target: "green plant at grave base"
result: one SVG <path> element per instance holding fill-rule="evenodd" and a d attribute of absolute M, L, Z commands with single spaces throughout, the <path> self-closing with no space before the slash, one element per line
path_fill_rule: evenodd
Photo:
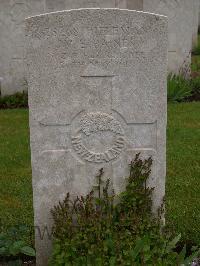
<path fill-rule="evenodd" d="M 198 45 L 197 43 L 196 47 L 194 47 L 192 51 L 192 55 L 200 55 L 200 35 L 198 35 Z"/>
<path fill-rule="evenodd" d="M 137 266 L 142 265 L 172 266 L 177 265 L 189 265 L 192 261 L 200 253 L 195 249 L 193 255 L 189 257 L 186 256 L 186 249 L 185 245 L 179 253 L 174 250 L 181 237 L 180 235 L 172 239 L 167 231 L 163 226 L 161 222 L 161 215 L 155 216 L 151 213 L 152 207 L 152 203 L 151 199 L 153 190 L 147 187 L 147 181 L 151 172 L 152 159 L 141 160 L 138 153 L 130 165 L 130 174 L 127 180 L 126 190 L 118 196 L 112 191 L 110 181 L 103 182 L 103 169 L 101 169 L 97 178 L 97 185 L 86 197 L 78 197 L 74 200 L 71 199 L 69 193 L 63 202 L 60 202 L 52 211 L 54 222 L 53 239 L 53 253 L 49 264 L 54 266 L 75 265 L 106 265 L 133 265 Z"/>
<path fill-rule="evenodd" d="M 180 102 L 189 97 L 192 95 L 192 90 L 191 81 L 187 79 L 180 75 L 170 74 L 168 76 L 168 86 L 167 90 L 168 94 L 167 99 L 168 97 L 168 102 Z"/>
<path fill-rule="evenodd" d="M 22 226 L 13 227 L 9 229 L 6 233 L 0 233 L 0 262 L 5 261 L 9 261 L 10 265 L 22 265 L 22 261 L 19 257 L 23 255 L 34 257 L 35 257 L 35 250 L 26 243 L 27 242 L 23 240 L 23 235 L 27 233 L 28 228 L 24 225 L 20 225 Z"/>
<path fill-rule="evenodd" d="M 200 101 L 200 76 L 196 77 L 195 77 L 191 79 L 191 81 L 192 93 L 191 98 L 197 101 Z"/>
<path fill-rule="evenodd" d="M 192 52 L 192 55 L 200 55 L 200 46 L 199 45 L 195 47 Z"/>
<path fill-rule="evenodd" d="M 194 71 L 199 77 L 200 65 L 200 56 L 198 55 L 194 56 L 192 56 L 192 63 L 191 65 L 192 75 Z"/>
<path fill-rule="evenodd" d="M 23 108 L 28 108 L 28 93 L 24 91 L 25 92 L 18 92 L 12 95 L 0 96 L 0 109 L 6 109 Z"/>

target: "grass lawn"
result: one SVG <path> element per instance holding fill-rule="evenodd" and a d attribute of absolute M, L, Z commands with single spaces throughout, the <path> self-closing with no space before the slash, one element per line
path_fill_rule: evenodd
<path fill-rule="evenodd" d="M 33 221 L 32 198 L 31 173 L 30 156 L 29 139 L 28 116 L 28 110 L 17 109 L 19 110 L 0 110 L 0 222 L 3 227 L 8 227 L 17 224 L 26 224 L 31 225 Z"/>
<path fill-rule="evenodd" d="M 167 173 L 166 196 L 166 207 L 167 211 L 166 215 L 167 223 L 171 226 L 175 228 L 176 233 L 181 232 L 186 240 L 191 240 L 199 244 L 200 244 L 200 102 L 196 103 L 170 104 L 168 107 L 168 134 L 167 157 Z"/>
<path fill-rule="evenodd" d="M 180 231 L 184 238 L 200 244 L 200 147 L 200 103 L 184 103 L 182 104 L 170 104 L 168 108 L 168 138 L 167 161 L 168 167 L 167 171 L 166 198 L 166 221 L 172 227 L 177 235 Z M 28 110 L 0 110 L 0 206 L 0 218 L 3 229 L 12 225 L 19 224 L 25 224 L 32 225 L 33 221 L 31 175 L 28 122 Z"/>

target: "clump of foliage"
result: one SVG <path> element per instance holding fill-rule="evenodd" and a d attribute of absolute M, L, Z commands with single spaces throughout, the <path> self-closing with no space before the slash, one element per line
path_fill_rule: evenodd
<path fill-rule="evenodd" d="M 12 265 L 22 265 L 22 257 L 24 256 L 35 257 L 35 250 L 31 247 L 29 246 L 25 240 L 23 240 L 23 237 L 27 230 L 26 226 L 22 225 L 10 228 L 7 232 L 3 233 L 2 231 L 0 234 L 0 265 L 2 261 L 3 262 L 7 261 L 11 264 L 12 262 Z"/>
<path fill-rule="evenodd" d="M 200 76 L 198 76 L 191 79 L 192 94 L 188 99 L 188 100 L 193 101 L 200 101 Z"/>
<path fill-rule="evenodd" d="M 193 77 L 189 79 L 181 75 L 170 74 L 169 76 L 168 74 L 168 102 L 178 102 L 195 101 L 199 101 L 200 99 L 200 78 L 199 76 Z"/>
<path fill-rule="evenodd" d="M 199 54 L 200 56 L 200 35 L 198 35 L 198 41 L 196 45 L 193 49 L 192 51 L 192 55 L 198 56 Z M 200 29 L 200 27 L 198 30 L 198 34 Z"/>
<path fill-rule="evenodd" d="M 199 55 L 200 55 L 200 44 L 199 40 L 200 42 L 200 37 L 198 37 L 198 41 L 197 45 L 193 48 L 192 53 L 192 55 L 196 55 L 194 56 Z"/>
<path fill-rule="evenodd" d="M 192 88 L 190 79 L 186 79 L 184 76 L 180 75 L 176 75 L 171 73 L 171 74 L 168 75 L 168 85 L 167 83 L 168 89 L 167 88 L 168 94 L 168 101 L 171 102 L 180 102 L 184 100 L 192 95 Z"/>
<path fill-rule="evenodd" d="M 194 56 L 192 56 L 192 65 L 191 63 L 192 77 L 193 75 L 193 71 L 195 74 L 199 74 L 200 68 L 200 56 L 198 55 Z"/>
<path fill-rule="evenodd" d="M 197 45 L 197 46 L 193 48 L 192 53 L 192 55 L 200 55 L 200 45 Z"/>
<path fill-rule="evenodd" d="M 0 96 L 0 109 L 6 109 L 23 108 L 28 108 L 28 93 L 24 91 L 25 92 L 18 92 L 12 95 Z"/>
<path fill-rule="evenodd" d="M 188 56 L 183 63 L 180 69 L 178 74 L 170 73 L 168 76 L 167 82 L 168 102 L 182 102 L 199 101 L 200 99 L 200 85 L 199 58 L 198 56 L 193 56 L 192 65 L 192 73 L 190 67 L 188 63 L 188 61 L 191 55 L 189 54 Z"/>
<path fill-rule="evenodd" d="M 152 159 L 141 160 L 138 154 L 134 160 L 130 163 L 130 172 L 124 192 L 117 196 L 111 188 L 111 184 L 110 179 L 103 183 L 103 169 L 101 169 L 97 178 L 97 185 L 86 197 L 78 197 L 73 200 L 68 193 L 64 201 L 59 203 L 52 211 L 54 222 L 53 237 L 53 252 L 50 265 L 62 266 L 67 265 L 110 265 L 158 265 L 188 265 L 199 252 L 194 253 L 193 256 L 186 258 L 186 248 L 185 246 L 179 254 L 174 250 L 178 241 L 180 240 L 180 236 L 170 240 L 161 223 L 161 218 L 152 214 L 152 200 L 151 200 L 153 189 L 147 187 L 147 181 L 151 172 Z"/>

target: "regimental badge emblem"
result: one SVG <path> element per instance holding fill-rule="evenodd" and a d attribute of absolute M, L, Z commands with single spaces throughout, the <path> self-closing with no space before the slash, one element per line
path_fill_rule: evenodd
<path fill-rule="evenodd" d="M 89 162 L 100 163 L 106 163 L 116 159 L 120 154 L 124 148 L 125 144 L 124 131 L 119 121 L 118 121 L 112 116 L 108 114 L 99 112 L 93 113 L 86 113 L 80 118 L 79 125 L 80 126 L 72 136 L 71 140 L 74 150 L 79 157 L 84 160 Z"/>

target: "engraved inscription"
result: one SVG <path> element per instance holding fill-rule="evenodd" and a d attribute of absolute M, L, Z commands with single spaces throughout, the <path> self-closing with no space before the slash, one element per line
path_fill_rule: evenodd
<path fill-rule="evenodd" d="M 89 63 L 96 65 L 103 65 L 101 64 L 110 65 L 114 64 L 118 66 L 127 67 L 135 63 L 135 56 L 139 53 L 145 53 L 153 51 L 157 47 L 157 43 L 154 38 L 150 39 L 148 35 L 146 41 L 149 44 L 148 47 L 139 45 L 141 40 L 135 36 L 141 31 L 142 34 L 142 25 L 132 25 L 130 21 L 128 25 L 94 26 L 81 26 L 73 25 L 67 29 L 67 33 L 62 38 L 61 42 L 68 43 L 68 49 L 72 55 L 68 55 L 71 57 L 70 64 L 75 65 L 86 65 Z"/>
<path fill-rule="evenodd" d="M 95 113 L 88 113 L 81 118 L 80 123 L 80 128 L 76 132 L 76 134 L 72 136 L 72 145 L 76 153 L 83 159 L 89 162 L 99 163 L 103 163 L 111 161 L 115 159 L 119 156 L 123 149 L 125 145 L 124 131 L 120 124 L 116 119 L 109 115 L 104 113 L 97 112 Z M 99 143 L 103 146 L 103 150 L 100 148 Z M 93 141 L 92 142 L 92 148 L 89 142 Z M 109 138 L 108 142 L 105 138 Z M 109 134 L 109 137 L 106 135 Z"/>

